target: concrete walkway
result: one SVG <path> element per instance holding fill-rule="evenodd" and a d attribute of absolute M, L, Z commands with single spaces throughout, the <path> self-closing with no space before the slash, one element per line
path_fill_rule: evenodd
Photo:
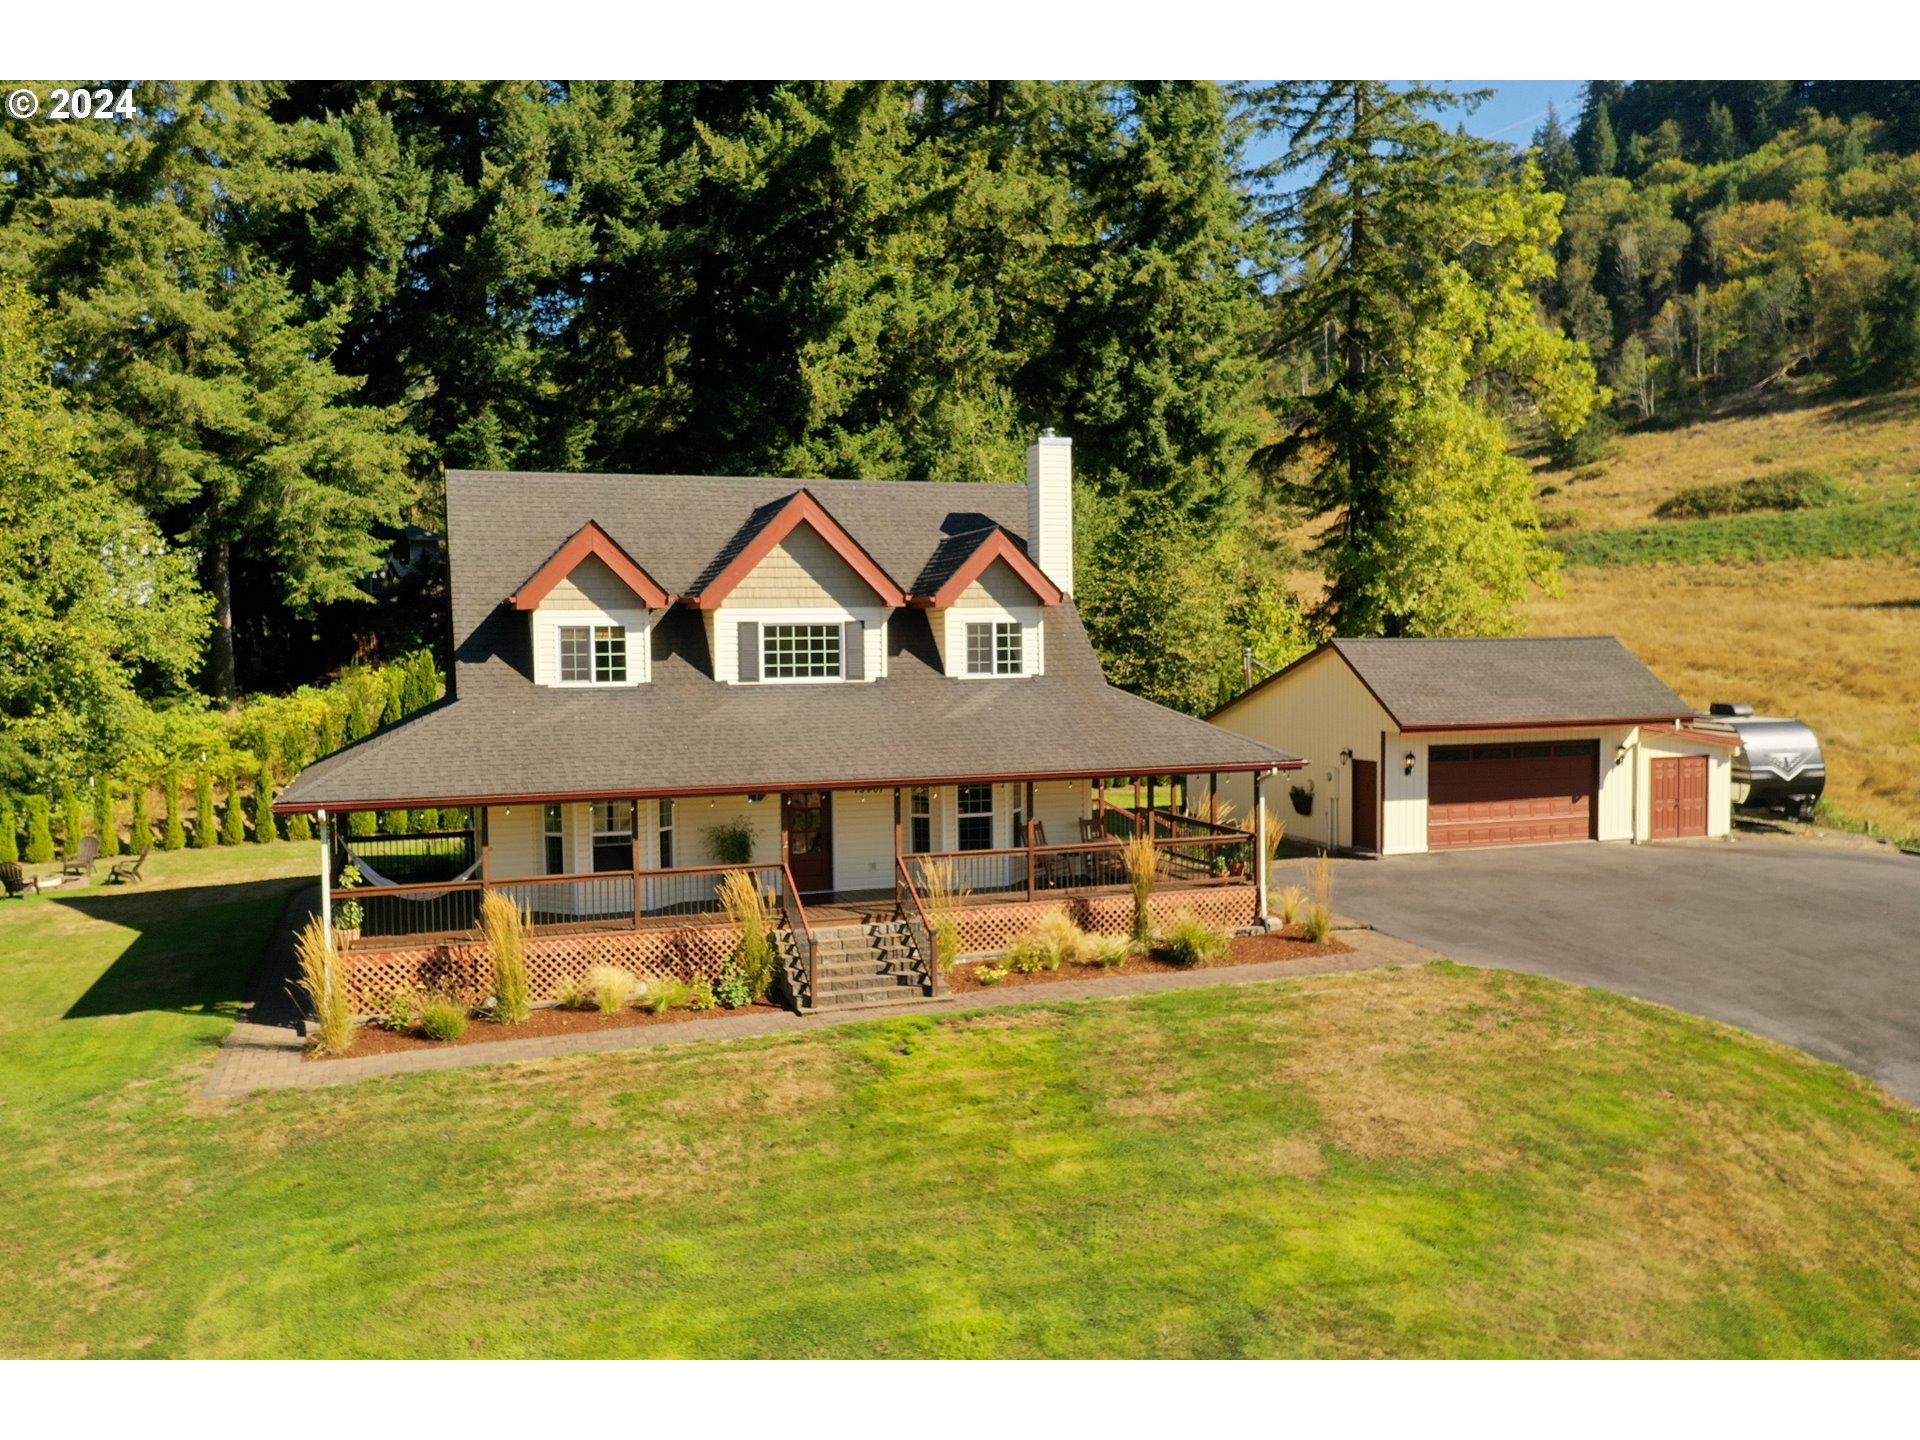
<path fill-rule="evenodd" d="M 569 1054 L 609 1052 L 801 1032 L 906 1015 L 944 1014 L 1064 1000 L 1099 999 L 1216 985 L 1245 984 L 1393 965 L 1416 965 L 1435 958 L 1434 952 L 1373 930 L 1340 928 L 1337 937 L 1353 948 L 1353 954 L 1193 971 L 1072 980 L 818 1015 L 752 1014 L 673 1024 L 464 1045 L 317 1062 L 306 1062 L 291 985 L 294 972 L 293 938 L 312 912 L 315 897 L 302 893 L 289 904 L 256 977 L 246 1014 L 232 1027 L 203 1090 L 208 1097 L 231 1096 L 267 1090 L 334 1086 L 371 1078 L 531 1060 Z"/>

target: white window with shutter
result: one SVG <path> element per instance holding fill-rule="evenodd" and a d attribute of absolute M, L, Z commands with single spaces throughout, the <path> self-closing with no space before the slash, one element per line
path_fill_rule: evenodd
<path fill-rule="evenodd" d="M 716 678 L 732 684 L 793 684 L 860 683 L 884 677 L 887 611 L 883 606 L 861 611 L 825 608 L 750 609 L 728 605 L 710 613 L 708 632 Z"/>

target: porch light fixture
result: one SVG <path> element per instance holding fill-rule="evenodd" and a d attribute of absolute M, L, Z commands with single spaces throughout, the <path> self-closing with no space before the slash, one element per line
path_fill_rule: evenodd
<path fill-rule="evenodd" d="M 1617 745 L 1614 760 L 1615 767 L 1624 762 L 1629 752 L 1627 746 L 1624 742 Z"/>
<path fill-rule="evenodd" d="M 764 792 L 748 793 L 747 799 L 750 804 L 759 804 L 765 797 Z"/>
<path fill-rule="evenodd" d="M 1344 748 L 1339 753 L 1342 763 L 1347 763 L 1352 761 L 1354 752 L 1349 748 Z"/>
<path fill-rule="evenodd" d="M 1412 775 L 1416 762 L 1416 753 L 1410 750 L 1403 756 L 1403 774 Z"/>

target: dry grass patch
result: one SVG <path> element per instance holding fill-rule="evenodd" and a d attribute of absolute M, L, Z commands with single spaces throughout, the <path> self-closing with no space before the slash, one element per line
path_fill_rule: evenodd
<path fill-rule="evenodd" d="M 1614 634 L 1688 701 L 1702 708 L 1714 700 L 1749 700 L 1759 711 L 1800 717 L 1820 737 L 1828 773 L 1827 796 L 1838 809 L 1895 833 L 1920 833 L 1920 559 L 1776 561 L 1711 567 L 1657 566 L 1569 571 L 1563 599 L 1540 599 L 1530 608 L 1531 634 Z"/>
<path fill-rule="evenodd" d="M 1725 415 L 1680 428 L 1621 435 L 1615 453 L 1601 465 L 1567 472 L 1545 470 L 1545 461 L 1534 462 L 1540 482 L 1560 485 L 1561 491 L 1538 501 L 1542 517 L 1578 510 L 1581 530 L 1646 524 L 1659 504 L 1683 489 L 1708 483 L 1733 482 L 1797 466 L 1818 469 L 1858 490 L 1861 499 L 1896 499 L 1920 494 L 1920 388 L 1857 400 L 1812 400 L 1765 412 Z"/>

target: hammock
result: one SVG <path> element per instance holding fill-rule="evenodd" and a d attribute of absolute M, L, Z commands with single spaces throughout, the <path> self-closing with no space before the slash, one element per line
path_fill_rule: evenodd
<path fill-rule="evenodd" d="M 367 884 L 374 887 L 391 887 L 400 883 L 383 876 L 349 847 L 346 852 L 349 860 L 360 872 Z M 410 892 L 392 898 L 418 902 L 428 902 L 441 898 L 451 890 L 438 890 L 429 892 Z M 469 880 L 480 868 L 480 860 L 476 861 L 449 881 L 448 886 Z"/>

